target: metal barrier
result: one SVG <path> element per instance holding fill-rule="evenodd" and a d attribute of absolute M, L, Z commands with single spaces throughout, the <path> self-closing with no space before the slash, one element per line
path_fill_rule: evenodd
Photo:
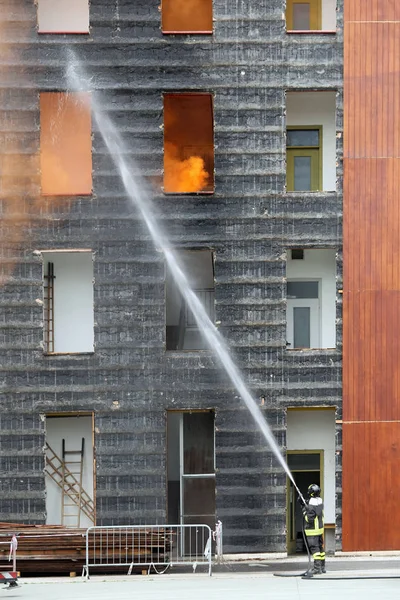
<path fill-rule="evenodd" d="M 10 547 L 8 559 L 10 561 L 12 560 L 12 571 L 2 571 L 3 568 L 9 569 L 9 565 L 0 564 L 0 584 L 9 584 L 9 587 L 16 587 L 17 585 L 18 576 L 16 562 L 16 553 L 18 545 L 17 539 L 16 535 L 13 535 L 11 541 L 0 541 L 0 545 L 6 545 Z"/>
<path fill-rule="evenodd" d="M 90 569 L 98 568 L 104 571 L 128 566 L 128 574 L 131 574 L 134 567 L 147 567 L 149 573 L 152 567 L 158 573 L 157 567 L 165 570 L 175 565 L 192 565 L 194 572 L 199 564 L 204 564 L 208 566 L 208 574 L 211 575 L 212 563 L 213 538 L 210 526 L 203 524 L 196 525 L 158 525 L 126 526 L 94 526 L 87 529 L 86 536 L 86 563 L 83 570 L 83 576 L 89 579 Z"/>

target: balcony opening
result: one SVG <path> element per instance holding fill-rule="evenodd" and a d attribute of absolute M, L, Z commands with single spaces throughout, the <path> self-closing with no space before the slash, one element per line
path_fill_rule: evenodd
<path fill-rule="evenodd" d="M 37 0 L 38 33 L 67 34 L 84 34 L 89 32 L 89 0 Z"/>
<path fill-rule="evenodd" d="M 180 33 L 211 34 L 213 29 L 213 0 L 162 0 L 162 29 L 163 33 Z"/>
<path fill-rule="evenodd" d="M 197 94 L 182 93 L 178 94 L 164 94 L 164 193 L 179 193 L 212 192 L 214 188 L 214 156 L 213 121 L 213 99 L 211 94 Z"/>
<path fill-rule="evenodd" d="M 42 195 L 89 195 L 92 191 L 92 153 L 90 93 L 41 92 L 40 97 L 40 147 L 41 181 Z"/>
<path fill-rule="evenodd" d="M 303 260 L 294 260 L 289 254 L 287 262 L 287 349 L 332 348 L 336 347 L 336 251 L 331 249 L 313 250 L 305 249 Z"/>
<path fill-rule="evenodd" d="M 47 251 L 43 253 L 44 317 L 44 350 L 46 354 L 59 353 L 90 353 L 94 351 L 94 318 L 93 295 L 93 263 L 91 251 L 57 251 Z"/>
<path fill-rule="evenodd" d="M 336 30 L 336 0 L 287 0 L 286 7 L 286 20 L 287 30 L 291 32 L 299 32 L 303 33 L 313 31 L 313 32 L 322 31 L 330 32 Z"/>
<path fill-rule="evenodd" d="M 336 187 L 336 92 L 288 92 L 286 96 L 286 118 L 287 122 L 286 155 L 287 159 L 286 163 L 287 191 L 334 191 Z"/>
<path fill-rule="evenodd" d="M 207 349 L 207 345 L 188 306 L 178 290 L 170 273 L 167 270 L 166 279 L 166 350 L 202 350 Z M 213 258 L 213 253 L 208 250 L 200 250 L 196 251 L 186 251 L 179 254 L 186 273 L 190 273 L 190 282 L 193 290 L 203 305 L 213 323 L 215 319 L 215 308 L 214 304 L 215 298 Z"/>

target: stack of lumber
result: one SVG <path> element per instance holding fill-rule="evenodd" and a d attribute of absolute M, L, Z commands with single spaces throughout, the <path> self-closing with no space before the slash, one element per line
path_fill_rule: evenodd
<path fill-rule="evenodd" d="M 74 572 L 80 574 L 86 561 L 86 529 L 76 529 L 62 526 L 44 525 L 30 525 L 0 522 L 0 542 L 10 541 L 13 534 L 17 535 L 18 542 L 17 557 L 17 569 L 22 575 L 45 574 L 66 574 Z M 89 559 L 91 563 L 102 563 L 110 566 L 102 568 L 96 568 L 96 572 L 107 572 L 115 570 L 114 563 L 125 562 L 161 562 L 171 547 L 172 540 L 170 535 L 165 535 L 162 530 L 155 532 L 150 530 L 145 534 L 143 530 L 133 532 L 128 530 L 123 530 L 123 535 L 104 530 L 96 530 L 96 539 L 90 538 L 89 549 Z M 3 566 L 8 562 L 9 546 L 1 544 L 0 549 L 0 562 Z M 124 566 L 123 571 L 128 571 Z"/>

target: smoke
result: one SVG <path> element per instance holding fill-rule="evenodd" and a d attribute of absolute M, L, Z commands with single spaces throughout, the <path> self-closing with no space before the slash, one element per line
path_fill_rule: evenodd
<path fill-rule="evenodd" d="M 164 146 L 164 191 L 180 193 L 185 192 L 197 192 L 206 187 L 208 180 L 208 174 L 204 167 L 204 159 L 195 155 L 183 160 L 179 160 L 179 150 L 173 143 L 166 143 Z"/>

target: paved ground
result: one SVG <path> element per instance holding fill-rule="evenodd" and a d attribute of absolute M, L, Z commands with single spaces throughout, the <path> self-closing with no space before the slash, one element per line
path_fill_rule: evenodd
<path fill-rule="evenodd" d="M 199 573 L 152 575 L 148 576 L 134 575 L 130 577 L 120 576 L 94 576 L 87 582 L 80 579 L 59 578 L 21 579 L 19 588 L 0 591 L 2 595 L 29 600 L 98 600 L 185 600 L 244 600 L 248 599 L 299 600 L 309 600 L 314 597 L 323 600 L 376 600 L 379 596 L 388 600 L 400 598 L 400 569 L 379 568 L 378 562 L 373 569 L 358 568 L 344 572 L 333 571 L 325 576 L 308 581 L 299 578 L 277 577 L 271 572 L 262 572 L 240 573 L 229 571 L 217 573 L 210 577 L 203 573 Z M 327 577 L 343 576 L 354 576 L 396 576 L 399 578 L 331 580 Z"/>

